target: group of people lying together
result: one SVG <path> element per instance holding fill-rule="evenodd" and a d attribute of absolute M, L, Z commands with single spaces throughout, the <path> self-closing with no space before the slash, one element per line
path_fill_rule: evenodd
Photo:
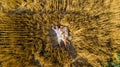
<path fill-rule="evenodd" d="M 55 32 L 57 36 L 58 40 L 58 43 L 60 47 L 61 45 L 61 41 L 63 41 L 65 46 L 65 47 L 70 44 L 69 39 L 70 41 L 70 37 L 68 35 L 67 27 L 59 26 L 55 26 L 51 28 L 55 31 Z"/>

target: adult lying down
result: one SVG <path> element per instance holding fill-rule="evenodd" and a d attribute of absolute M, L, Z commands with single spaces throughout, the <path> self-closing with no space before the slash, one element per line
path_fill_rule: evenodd
<path fill-rule="evenodd" d="M 57 36 L 58 40 L 58 43 L 60 47 L 61 45 L 61 41 L 65 42 L 64 43 L 65 47 L 70 44 L 69 39 L 70 41 L 70 36 L 68 34 L 67 27 L 61 27 L 63 26 L 57 27 L 59 26 L 55 26 L 51 28 L 55 31 L 55 32 Z"/>

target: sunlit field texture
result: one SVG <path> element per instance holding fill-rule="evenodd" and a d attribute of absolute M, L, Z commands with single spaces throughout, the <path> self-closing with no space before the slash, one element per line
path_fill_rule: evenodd
<path fill-rule="evenodd" d="M 0 67 L 120 67 L 120 0 L 0 0 Z M 65 26 L 68 28 L 68 32 L 72 39 L 70 41 L 71 45 L 70 43 L 66 49 L 63 43 L 62 44 L 61 49 L 58 45 L 57 38 L 55 33 L 52 29 L 52 26 L 56 26 L 57 25 L 61 26 Z"/>

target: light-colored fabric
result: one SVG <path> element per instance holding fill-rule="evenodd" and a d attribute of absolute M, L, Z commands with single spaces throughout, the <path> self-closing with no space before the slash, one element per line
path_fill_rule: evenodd
<path fill-rule="evenodd" d="M 66 41 L 69 41 L 67 39 L 69 38 L 67 30 L 67 27 L 61 28 L 56 27 L 58 28 L 53 28 L 53 29 L 55 32 L 57 36 L 58 40 L 58 44 L 60 44 L 61 40 L 62 41 L 66 43 Z"/>
<path fill-rule="evenodd" d="M 60 29 L 54 29 L 54 30 L 56 34 L 58 39 L 61 40 L 62 38 L 62 36 L 60 32 Z"/>

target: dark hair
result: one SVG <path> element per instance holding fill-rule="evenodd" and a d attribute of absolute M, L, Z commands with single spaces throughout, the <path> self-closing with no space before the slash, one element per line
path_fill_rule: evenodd
<path fill-rule="evenodd" d="M 56 25 L 58 26 L 59 29 L 60 27 L 60 25 Z"/>
<path fill-rule="evenodd" d="M 55 29 L 56 29 L 55 25 L 54 28 Z"/>

